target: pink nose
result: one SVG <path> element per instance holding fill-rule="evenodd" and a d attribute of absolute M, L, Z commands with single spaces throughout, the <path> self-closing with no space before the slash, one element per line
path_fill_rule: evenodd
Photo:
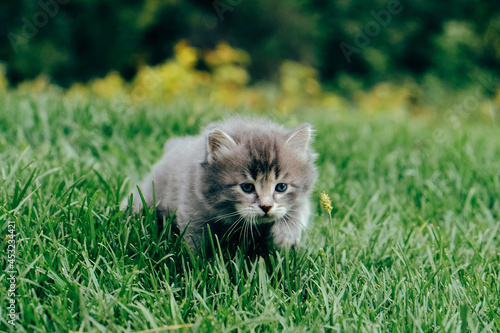
<path fill-rule="evenodd" d="M 263 212 L 267 214 L 270 210 L 271 210 L 272 206 L 259 206 L 262 210 Z"/>

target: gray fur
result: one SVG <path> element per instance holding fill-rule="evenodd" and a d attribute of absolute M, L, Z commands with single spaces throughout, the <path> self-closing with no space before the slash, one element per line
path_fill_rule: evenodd
<path fill-rule="evenodd" d="M 303 124 L 292 130 L 287 130 L 281 126 L 262 119 L 235 118 L 225 121 L 211 124 L 198 136 L 169 139 L 165 145 L 163 158 L 153 167 L 153 172 L 139 185 L 148 206 L 153 204 L 152 182 L 154 181 L 157 210 L 161 215 L 167 215 L 176 210 L 175 221 L 181 231 L 187 227 L 185 239 L 192 248 L 197 247 L 207 225 L 211 225 L 211 230 L 216 230 L 222 226 L 222 231 L 229 232 L 252 233 L 252 237 L 270 237 L 275 245 L 280 248 L 298 245 L 303 229 L 307 226 L 310 213 L 309 197 L 317 176 L 314 164 L 315 155 L 310 145 L 312 132 L 310 124 Z M 143 207 L 138 192 L 134 189 L 132 206 L 136 212 Z M 243 183 L 252 183 L 255 187 L 254 193 L 245 193 L 239 185 Z M 276 183 L 284 183 L 289 186 L 283 194 L 275 190 Z M 266 225 L 267 234 L 253 232 L 253 228 Z M 267 217 L 261 207 L 271 207 Z M 126 198 L 122 207 L 128 203 Z"/>

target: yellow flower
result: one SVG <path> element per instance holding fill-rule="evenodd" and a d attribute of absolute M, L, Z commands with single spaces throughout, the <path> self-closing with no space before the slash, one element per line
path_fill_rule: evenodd
<path fill-rule="evenodd" d="M 85 97 L 87 96 L 89 92 L 89 88 L 88 86 L 81 83 L 75 83 L 67 90 L 66 91 L 65 96 L 69 98 L 74 98 Z"/>
<path fill-rule="evenodd" d="M 215 50 L 208 51 L 205 53 L 204 60 L 208 65 L 213 67 L 222 65 L 233 64 L 247 65 L 250 61 L 250 57 L 246 51 L 239 49 L 235 49 L 225 42 L 222 42 L 217 45 Z"/>
<path fill-rule="evenodd" d="M 45 91 L 51 87 L 49 78 L 45 75 L 42 74 L 32 80 L 26 81 L 23 82 L 18 85 L 18 89 L 21 91 L 27 91 L 31 92 L 40 93 Z"/>
<path fill-rule="evenodd" d="M 176 61 L 185 67 L 190 68 L 194 67 L 194 66 L 198 60 L 197 49 L 190 46 L 185 40 L 181 40 L 181 41 L 177 43 L 174 47 Z"/>
<path fill-rule="evenodd" d="M 216 82 L 221 83 L 225 83 L 234 84 L 240 86 L 245 86 L 248 82 L 250 78 L 247 71 L 243 68 L 238 66 L 230 65 L 223 65 L 218 67 L 214 71 L 214 78 Z"/>
<path fill-rule="evenodd" d="M 0 61 L 0 92 L 5 90 L 7 89 L 9 84 L 7 79 L 6 76 L 6 70 L 5 65 L 3 65 Z"/>
<path fill-rule="evenodd" d="M 495 101 L 498 108 L 500 108 L 500 88 L 498 88 L 495 95 L 494 100 Z"/>
<path fill-rule="evenodd" d="M 333 209 L 331 200 L 328 195 L 323 191 L 320 195 L 320 203 L 325 210 L 330 214 L 332 210 Z"/>
<path fill-rule="evenodd" d="M 125 84 L 123 79 L 118 72 L 112 71 L 103 78 L 95 79 L 92 84 L 92 90 L 98 95 L 105 98 L 110 98 L 120 94 L 124 92 Z"/>
<path fill-rule="evenodd" d="M 284 93 L 292 95 L 306 95 L 317 96 L 321 91 L 321 87 L 318 81 L 318 73 L 314 68 L 292 61 L 285 61 L 280 68 L 280 85 Z"/>

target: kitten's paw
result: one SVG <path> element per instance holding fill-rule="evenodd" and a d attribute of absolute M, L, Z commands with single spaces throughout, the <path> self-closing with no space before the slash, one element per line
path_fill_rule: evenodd
<path fill-rule="evenodd" d="M 130 204 L 130 200 L 132 197 L 132 212 L 136 213 L 142 210 L 143 206 L 142 201 L 138 192 L 135 188 L 128 196 L 123 199 L 120 205 L 120 211 L 124 211 L 128 209 Z"/>
<path fill-rule="evenodd" d="M 273 239 L 274 245 L 278 248 L 283 249 L 298 246 L 300 242 L 302 229 L 289 228 L 285 225 L 284 227 L 275 225 L 272 229 Z"/>
<path fill-rule="evenodd" d="M 128 208 L 129 204 L 129 198 L 127 197 L 123 199 L 120 205 L 120 211 L 124 211 Z"/>

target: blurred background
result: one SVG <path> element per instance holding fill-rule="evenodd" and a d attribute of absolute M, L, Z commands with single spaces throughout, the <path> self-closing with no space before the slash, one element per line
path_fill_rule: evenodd
<path fill-rule="evenodd" d="M 489 117 L 498 112 L 500 105 L 500 1 L 446 1 L 416 0 L 412 1 L 308 0 L 141 0 L 39 0 L 23 1 L 7 0 L 0 3 L 0 30 L 4 40 L 0 45 L 0 90 L 21 89 L 40 91 L 57 88 L 69 95 L 91 94 L 107 98 L 127 97 L 132 102 L 143 100 L 167 102 L 173 96 L 195 94 L 233 108 L 244 104 L 252 108 L 285 111 L 310 105 L 340 110 L 345 109 L 372 112 L 379 110 L 420 114 L 472 113 Z"/>

